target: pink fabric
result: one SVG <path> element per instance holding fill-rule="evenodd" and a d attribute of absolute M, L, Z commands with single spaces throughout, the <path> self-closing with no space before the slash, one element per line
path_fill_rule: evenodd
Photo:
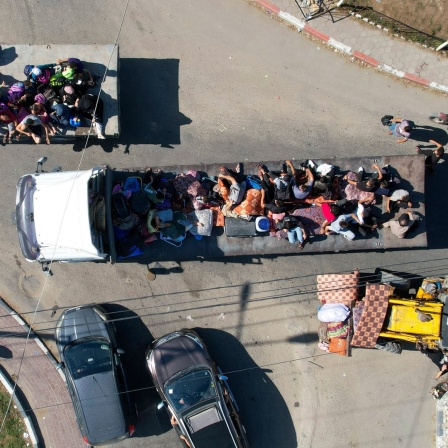
<path fill-rule="evenodd" d="M 323 203 L 321 207 L 321 210 L 323 215 L 325 219 L 326 220 L 330 223 L 336 219 L 336 216 L 331 212 L 330 205 L 327 203 Z"/>

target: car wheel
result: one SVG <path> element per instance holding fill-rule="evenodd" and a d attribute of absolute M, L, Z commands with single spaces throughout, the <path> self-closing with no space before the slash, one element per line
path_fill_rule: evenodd
<path fill-rule="evenodd" d="M 388 342 L 384 345 L 380 344 L 375 344 L 375 348 L 386 351 L 393 354 L 401 354 L 402 350 L 401 346 L 398 342 Z"/>

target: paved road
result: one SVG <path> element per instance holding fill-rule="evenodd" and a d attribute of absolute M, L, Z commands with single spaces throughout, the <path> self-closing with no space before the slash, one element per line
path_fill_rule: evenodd
<path fill-rule="evenodd" d="M 49 167 L 77 168 L 81 156 L 70 145 L 34 146 L 22 144 L 1 148 L 0 215 L 2 253 L 0 294 L 21 313 L 30 312 L 41 299 L 36 325 L 52 347 L 52 328 L 60 313 L 51 317 L 52 308 L 95 302 L 112 302 L 141 318 L 122 322 L 120 332 L 128 362 L 138 363 L 132 374 L 132 387 L 151 387 L 141 356 L 150 339 L 181 327 L 200 327 L 223 369 L 232 371 L 261 365 L 262 370 L 245 370 L 230 376 L 253 447 L 269 446 L 322 448 L 343 446 L 420 447 L 432 445 L 434 430 L 434 407 L 428 393 L 435 368 L 423 357 L 411 351 L 395 357 L 382 352 L 356 351 L 352 359 L 321 355 L 316 346 L 316 304 L 314 290 L 314 274 L 358 267 L 369 273 L 377 266 L 393 265 L 407 271 L 446 272 L 445 199 L 435 193 L 443 187 L 444 164 L 441 173 L 428 181 L 428 216 L 434 218 L 430 233 L 431 250 L 366 254 L 339 254 L 214 262 L 166 263 L 156 267 L 159 277 L 150 284 L 146 278 L 146 266 L 131 264 L 112 265 L 54 265 L 55 276 L 46 280 L 36 266 L 26 263 L 20 253 L 13 220 L 15 184 L 21 175 L 34 170 L 37 157 L 47 155 Z M 272 159 L 316 157 L 413 153 L 414 143 L 398 145 L 385 132 L 378 119 L 386 113 L 408 117 L 426 125 L 427 111 L 443 110 L 444 98 L 362 68 L 285 27 L 242 0 L 222 2 L 201 0 L 161 2 L 131 1 L 120 37 L 123 138 L 116 147 L 91 145 L 85 153 L 81 167 L 107 162 L 116 167 L 200 162 Z M 31 2 L 24 2 L 19 12 L 15 1 L 6 1 L 0 23 L 10 43 L 109 43 L 115 40 L 124 5 L 117 1 L 46 2 L 55 6 L 53 15 Z M 178 447 L 164 417 L 156 418 L 156 397 L 149 391 L 137 393 L 141 419 L 136 436 L 120 446 Z M 440 135 L 436 128 L 427 131 Z"/>

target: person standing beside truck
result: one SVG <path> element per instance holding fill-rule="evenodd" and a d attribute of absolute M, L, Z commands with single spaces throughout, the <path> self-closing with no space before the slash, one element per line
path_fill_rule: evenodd
<path fill-rule="evenodd" d="M 425 166 L 427 169 L 428 173 L 432 175 L 435 174 L 434 169 L 437 164 L 444 154 L 444 147 L 439 143 L 434 140 L 429 139 L 429 142 L 435 145 L 436 145 L 436 149 L 429 155 L 428 154 L 425 158 Z M 416 149 L 416 150 L 418 154 L 422 154 L 421 147 L 417 144 Z"/>

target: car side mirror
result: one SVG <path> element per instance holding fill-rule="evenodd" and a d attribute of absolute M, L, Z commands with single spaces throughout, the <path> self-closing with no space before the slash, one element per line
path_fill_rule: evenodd
<path fill-rule="evenodd" d="M 59 370 L 63 368 L 63 364 L 64 363 L 60 362 L 56 365 L 56 369 Z"/>
<path fill-rule="evenodd" d="M 122 348 L 117 348 L 116 353 L 117 351 L 117 354 L 121 355 L 125 354 L 125 350 L 121 349 Z"/>
<path fill-rule="evenodd" d="M 161 410 L 165 406 L 163 401 L 162 401 L 158 403 L 157 408 L 159 410 Z"/>
<path fill-rule="evenodd" d="M 221 381 L 227 381 L 228 379 L 228 377 L 224 375 L 221 374 L 218 376 Z"/>

